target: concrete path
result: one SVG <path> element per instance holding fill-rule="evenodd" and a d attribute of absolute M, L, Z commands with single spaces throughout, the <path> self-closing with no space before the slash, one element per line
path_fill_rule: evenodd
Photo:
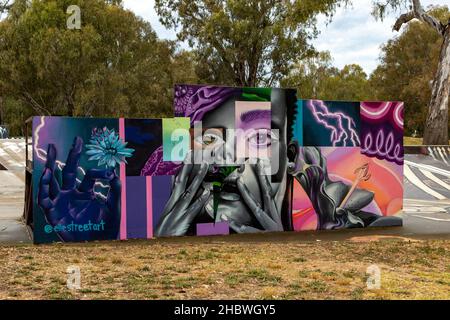
<path fill-rule="evenodd" d="M 21 220 L 24 206 L 24 192 L 25 188 L 24 183 L 24 171 L 10 171 L 0 170 L 0 243 L 12 243 L 29 242 L 30 240 L 27 230 Z"/>
<path fill-rule="evenodd" d="M 27 229 L 21 221 L 24 205 L 25 178 L 24 174 L 25 170 L 25 143 L 24 139 L 0 139 L 0 168 L 5 169 L 0 171 L 0 243 L 19 243 L 30 242 L 30 238 L 28 234 Z"/>

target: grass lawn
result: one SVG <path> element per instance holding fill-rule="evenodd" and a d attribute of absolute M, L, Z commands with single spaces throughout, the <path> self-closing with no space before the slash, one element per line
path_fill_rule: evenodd
<path fill-rule="evenodd" d="M 423 138 L 422 138 L 404 137 L 404 145 L 407 146 L 422 145 L 423 141 Z M 450 146 L 450 142 L 449 140 L 449 144 Z"/>
<path fill-rule="evenodd" d="M 405 146 L 418 145 L 422 145 L 422 142 L 423 138 L 404 137 L 404 144 Z"/>
<path fill-rule="evenodd" d="M 450 241 L 383 240 L 379 241 L 309 242 L 280 242 L 276 243 L 224 241 L 220 238 L 200 242 L 187 239 L 183 242 L 166 240 L 115 242 L 76 245 L 0 246 L 0 299 L 142 299 L 351 299 L 450 299 Z M 367 267 L 376 263 L 381 269 L 381 290 L 368 290 L 366 286 Z M 81 290 L 75 291 L 66 288 L 67 266 L 75 265 L 81 267 Z"/>

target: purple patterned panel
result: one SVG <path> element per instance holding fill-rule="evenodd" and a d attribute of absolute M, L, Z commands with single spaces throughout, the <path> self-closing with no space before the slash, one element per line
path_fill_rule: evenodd
<path fill-rule="evenodd" d="M 232 96 L 240 92 L 238 88 L 227 87 L 209 86 L 181 85 L 176 85 L 175 88 L 174 106 L 175 112 L 175 116 L 180 117 L 190 117 L 191 121 L 191 124 L 202 119 L 205 113 L 215 109 Z"/>
<path fill-rule="evenodd" d="M 401 102 L 361 102 L 361 152 L 370 157 L 375 157 L 379 159 L 394 162 L 400 165 L 403 164 L 403 118 L 404 104 Z"/>

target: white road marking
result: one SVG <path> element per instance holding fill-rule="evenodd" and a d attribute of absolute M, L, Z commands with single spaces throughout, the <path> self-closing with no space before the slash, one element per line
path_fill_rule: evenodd
<path fill-rule="evenodd" d="M 448 163 L 445 156 L 443 151 L 442 148 L 437 148 L 438 151 L 441 156 L 443 161 L 448 165 Z"/>
<path fill-rule="evenodd" d="M 442 200 L 446 199 L 446 197 L 435 191 L 424 184 L 413 172 L 406 163 L 406 160 L 405 162 L 404 169 L 404 173 L 408 180 L 410 181 L 423 191 L 427 193 L 440 200 Z"/>
<path fill-rule="evenodd" d="M 450 171 L 446 170 L 436 167 L 429 165 L 420 164 L 416 163 L 406 160 L 404 160 L 404 163 L 410 166 L 415 167 L 420 169 L 424 169 L 428 171 L 442 175 L 448 177 L 450 177 Z"/>
<path fill-rule="evenodd" d="M 430 155 L 431 155 L 434 160 L 438 161 L 438 160 L 435 155 L 433 149 L 430 147 L 428 147 L 428 151 Z"/>
<path fill-rule="evenodd" d="M 450 222 L 450 219 L 442 219 L 438 218 L 428 217 L 417 215 L 411 215 L 411 216 L 424 219 L 435 221 L 444 222 Z"/>
<path fill-rule="evenodd" d="M 425 176 L 441 186 L 447 189 L 448 190 L 450 190 L 450 185 L 446 183 L 440 179 L 430 172 L 426 170 L 422 169 L 419 169 L 421 173 L 425 175 Z"/>
<path fill-rule="evenodd" d="M 402 210 L 406 213 L 447 213 L 446 209 L 441 207 L 406 207 Z"/>

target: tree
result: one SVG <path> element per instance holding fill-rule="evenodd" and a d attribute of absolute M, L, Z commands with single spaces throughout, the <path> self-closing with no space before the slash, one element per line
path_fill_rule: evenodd
<path fill-rule="evenodd" d="M 199 81 L 197 73 L 197 67 L 195 53 L 190 51 L 186 51 L 180 50 L 182 51 L 178 51 L 174 54 L 172 66 L 172 82 L 180 84 L 195 84 Z"/>
<path fill-rule="evenodd" d="M 360 66 L 355 64 L 347 65 L 341 70 L 332 65 L 332 59 L 329 52 L 320 52 L 295 64 L 288 76 L 281 81 L 282 86 L 287 87 L 295 87 L 302 93 L 302 97 L 326 100 L 349 100 L 360 101 L 369 99 L 371 92 L 366 74 Z"/>
<path fill-rule="evenodd" d="M 0 0 L 0 20 L 2 17 L 3 13 L 7 11 L 9 9 L 10 5 L 10 0 Z M 2 95 L 0 93 L 0 126 L 3 122 L 4 115 L 4 99 Z"/>
<path fill-rule="evenodd" d="M 376 4 L 374 13 L 376 16 L 383 17 L 387 9 L 400 10 L 410 3 L 410 11 L 400 15 L 392 29 L 399 31 L 403 25 L 411 22 L 412 20 L 417 19 L 432 28 L 441 38 L 441 45 L 437 69 L 433 81 L 431 98 L 428 104 L 423 143 L 427 145 L 447 145 L 449 136 L 448 131 L 448 108 L 450 88 L 450 20 L 442 21 L 438 19 L 424 10 L 419 0 L 388 0 L 385 2 Z"/>
<path fill-rule="evenodd" d="M 8 10 L 10 5 L 10 0 L 0 0 L 0 14 Z"/>
<path fill-rule="evenodd" d="M 380 56 L 380 63 L 370 77 L 370 86 L 378 100 L 388 100 L 394 98 L 405 102 L 405 134 L 410 135 L 416 131 L 421 135 L 423 134 L 427 113 L 427 105 L 431 98 L 432 81 L 437 70 L 442 39 L 440 35 L 427 25 L 417 21 L 413 21 L 406 26 L 401 35 L 390 40 L 382 46 L 382 52 Z M 442 20 L 450 15 L 447 7 L 435 7 L 428 13 Z"/>
<path fill-rule="evenodd" d="M 326 51 L 324 52 L 318 52 L 295 63 L 289 72 L 290 73 L 281 80 L 281 85 L 284 87 L 291 87 L 301 89 L 303 97 L 319 98 L 322 95 L 325 84 L 329 78 L 335 76 L 339 70 L 332 65 L 332 58 L 330 52 Z"/>
<path fill-rule="evenodd" d="M 192 74 L 177 69 L 186 69 L 186 58 L 173 42 L 159 40 L 149 24 L 122 7 L 120 0 L 43 0 L 37 1 L 15 0 L 6 17 L 0 23 L 0 96 L 7 98 L 5 104 L 23 108 L 22 116 L 38 115 L 98 116 L 153 117 L 171 116 L 172 87 L 175 80 L 186 78 L 189 82 L 194 80 Z M 66 23 L 69 16 L 66 12 L 68 5 L 78 5 L 81 9 L 81 29 L 68 29 Z M 12 113 L 11 108 L 4 107 Z"/>
<path fill-rule="evenodd" d="M 309 41 L 318 34 L 315 25 L 317 15 L 321 13 L 331 16 L 337 7 L 346 4 L 348 0 L 294 0 L 290 1 L 282 0 L 155 0 L 155 8 L 160 18 L 161 23 L 167 27 L 176 29 L 179 40 L 186 41 L 195 49 L 198 63 L 203 69 L 199 72 L 201 79 L 209 82 L 242 86 L 272 85 L 277 84 L 280 79 L 288 73 L 294 61 L 306 57 L 313 51 Z"/>

